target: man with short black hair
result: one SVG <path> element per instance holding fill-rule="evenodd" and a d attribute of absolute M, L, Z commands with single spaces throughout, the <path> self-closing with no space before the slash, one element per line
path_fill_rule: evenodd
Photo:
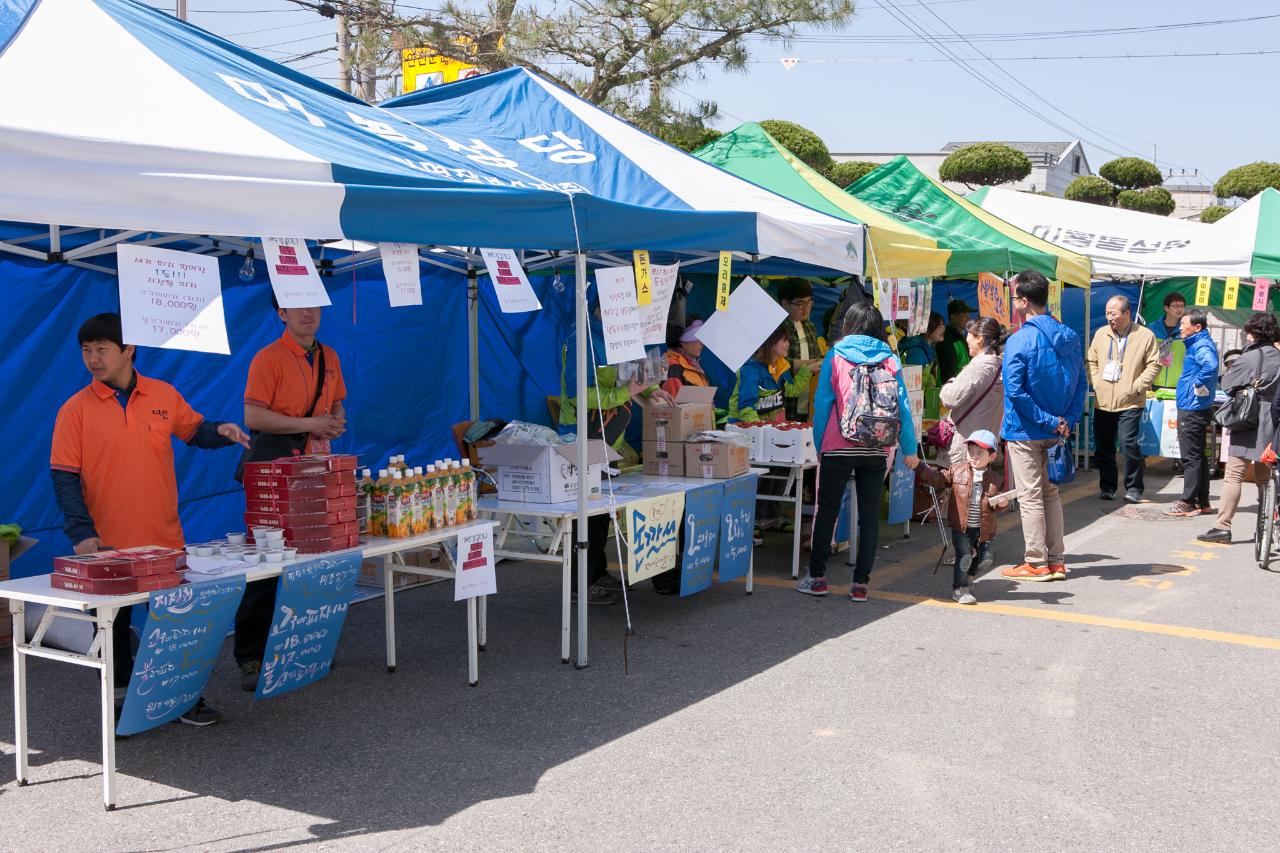
<path fill-rule="evenodd" d="M 1160 323 L 1151 328 L 1159 340 L 1173 340 L 1181 337 L 1181 319 L 1186 311 L 1186 301 L 1184 296 L 1176 291 L 1172 291 L 1165 296 L 1163 302 L 1164 315 Z"/>
<path fill-rule="evenodd" d="M 977 310 L 968 305 L 963 299 L 953 299 L 948 302 L 947 308 L 949 320 L 942 342 L 937 348 L 938 374 L 938 385 L 942 385 L 960 373 L 970 360 L 967 339 L 967 326 L 971 314 Z"/>
<path fill-rule="evenodd" d="M 66 401 L 59 410 L 54 426 L 50 461 L 56 501 L 64 517 L 64 529 L 77 554 L 91 554 L 105 547 L 119 549 L 152 545 L 178 549 L 184 547 L 172 450 L 173 436 L 200 449 L 216 449 L 236 444 L 247 445 L 248 438 L 236 423 L 207 421 L 168 383 L 140 375 L 134 368 L 135 346 L 123 344 L 121 318 L 108 312 L 91 317 L 79 328 L 78 338 L 83 362 L 93 381 Z M 129 627 L 132 607 L 120 609 L 112 649 L 117 705 L 123 701 L 134 663 Z M 221 715 L 201 700 L 178 720 L 189 725 L 204 726 L 219 722 Z"/>
<path fill-rule="evenodd" d="M 1217 347 L 1207 331 L 1208 316 L 1202 307 L 1193 307 L 1181 317 L 1181 336 L 1187 348 L 1176 390 L 1177 432 L 1184 479 L 1182 495 L 1164 514 L 1175 517 L 1192 517 L 1212 513 L 1209 501 L 1209 464 L 1205 453 L 1208 431 L 1213 427 L 1212 406 L 1218 382 L 1219 358 Z"/>
<path fill-rule="evenodd" d="M 1079 336 L 1048 313 L 1049 282 L 1041 273 L 1029 270 L 1018 274 L 1011 283 L 1014 308 L 1025 312 L 1025 323 L 1007 342 L 1003 358 L 1004 412 L 1001 433 L 1007 444 L 1009 461 L 1018 495 L 1025 544 L 1024 563 L 1001 573 L 1006 578 L 1031 581 L 1066 580 L 1063 510 L 1058 487 L 1048 479 L 1049 450 L 1068 437 L 1082 414 L 1087 388 Z"/>
<path fill-rule="evenodd" d="M 787 419 L 808 421 L 811 417 L 817 371 L 827 350 L 827 341 L 818 334 L 811 317 L 814 304 L 812 285 L 806 278 L 794 277 L 781 279 L 778 285 L 778 300 L 780 305 L 788 314 L 787 330 L 789 345 L 788 353 L 789 369 L 797 373 L 802 364 L 807 364 L 813 373 L 808 392 L 799 395 L 785 397 Z"/>

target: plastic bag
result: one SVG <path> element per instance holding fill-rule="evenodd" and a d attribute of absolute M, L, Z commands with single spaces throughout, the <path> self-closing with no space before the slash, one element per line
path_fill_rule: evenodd
<path fill-rule="evenodd" d="M 1074 482 L 1076 475 L 1076 461 L 1073 447 L 1067 440 L 1061 440 L 1049 449 L 1047 471 L 1049 482 L 1059 485 L 1064 485 Z"/>
<path fill-rule="evenodd" d="M 493 439 L 496 444 L 511 444 L 545 446 L 557 446 L 564 443 L 562 438 L 550 427 L 521 421 L 511 421 Z"/>

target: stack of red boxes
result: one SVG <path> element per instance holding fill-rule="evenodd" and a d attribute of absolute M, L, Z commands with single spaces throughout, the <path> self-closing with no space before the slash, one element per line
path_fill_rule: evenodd
<path fill-rule="evenodd" d="M 356 517 L 356 457 L 352 455 L 315 455 L 284 458 L 274 461 L 245 464 L 244 482 L 246 496 L 246 524 L 251 532 L 256 526 L 283 529 L 286 545 L 306 554 L 320 553 L 353 547 L 359 544 Z"/>
<path fill-rule="evenodd" d="M 96 595 L 125 594 L 157 590 L 176 586 L 183 580 L 180 571 L 187 565 L 184 551 L 154 546 L 134 548 L 55 558 L 51 587 Z"/>

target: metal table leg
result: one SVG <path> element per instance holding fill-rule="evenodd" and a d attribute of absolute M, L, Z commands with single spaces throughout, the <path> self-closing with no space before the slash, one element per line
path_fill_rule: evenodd
<path fill-rule="evenodd" d="M 394 596 L 394 572 L 393 563 L 388 556 L 382 556 L 382 560 L 384 587 L 384 605 L 385 619 L 387 672 L 392 673 L 396 672 L 396 642 Z"/>
<path fill-rule="evenodd" d="M 27 720 L 26 657 L 18 647 L 26 641 L 25 627 L 24 602 L 18 601 L 10 601 L 13 629 L 12 645 L 14 676 L 14 690 L 16 781 L 18 786 L 25 786 L 28 782 L 28 741 Z"/>
<path fill-rule="evenodd" d="M 478 630 L 478 647 L 479 651 L 485 651 L 487 644 L 487 600 L 488 596 L 480 596 L 478 604 L 478 617 L 479 621 Z"/>
<path fill-rule="evenodd" d="M 577 570 L 578 589 L 577 616 L 577 658 L 575 662 L 575 669 L 582 669 L 588 667 L 588 625 L 587 610 L 588 606 L 587 563 L 587 555 L 584 553 L 579 555 Z M 576 550 L 577 543 L 575 538 L 573 545 Z"/>
<path fill-rule="evenodd" d="M 563 528 L 560 533 L 562 563 L 562 612 L 561 663 L 566 664 L 570 663 L 571 626 L 571 592 L 572 548 L 576 547 L 571 535 L 566 534 Z M 562 528 L 569 526 L 570 522 L 563 520 L 559 523 Z M 584 600 L 582 595 L 579 600 Z"/>
<path fill-rule="evenodd" d="M 792 579 L 799 578 L 799 569 L 801 542 L 801 526 L 803 495 L 804 470 L 802 467 L 796 474 L 792 483 L 793 515 L 793 542 Z"/>
<path fill-rule="evenodd" d="M 115 731 L 114 708 L 113 625 L 119 608 L 100 607 L 97 612 L 97 620 L 99 646 L 98 653 L 101 669 L 101 727 L 103 754 L 103 796 L 105 808 L 110 811 L 115 809 Z M 123 629 L 128 630 L 127 624 Z"/>
<path fill-rule="evenodd" d="M 477 631 L 477 613 L 478 607 L 476 597 L 467 598 L 466 607 L 468 646 L 468 680 L 470 686 L 475 687 L 478 683 L 478 654 Z"/>

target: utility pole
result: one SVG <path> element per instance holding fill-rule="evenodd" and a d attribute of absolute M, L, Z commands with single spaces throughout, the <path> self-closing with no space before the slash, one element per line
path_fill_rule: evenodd
<path fill-rule="evenodd" d="M 176 8 L 175 12 L 177 18 L 184 21 L 188 20 L 187 0 L 176 0 Z"/>
<path fill-rule="evenodd" d="M 339 81 L 341 90 L 350 94 L 352 89 L 350 54 L 349 29 L 346 15 L 340 14 L 335 16 L 337 24 L 337 43 L 339 67 Z"/>

